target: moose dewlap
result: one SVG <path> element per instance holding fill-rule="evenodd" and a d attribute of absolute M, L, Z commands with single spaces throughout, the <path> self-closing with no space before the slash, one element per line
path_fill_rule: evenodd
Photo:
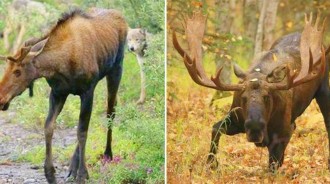
<path fill-rule="evenodd" d="M 211 168 L 216 168 L 218 164 L 216 157 L 219 141 L 222 134 L 233 135 L 240 133 L 246 133 L 248 142 L 253 142 L 256 146 L 267 147 L 269 152 L 269 167 L 272 172 L 282 165 L 284 157 L 284 152 L 295 128 L 295 119 L 301 115 L 311 102 L 315 98 L 322 112 L 329 137 L 330 125 L 330 94 L 328 80 L 328 64 L 325 57 L 326 53 L 322 45 L 324 29 L 324 21 L 321 28 L 319 28 L 319 17 L 316 18 L 315 24 L 313 24 L 312 13 L 309 18 L 305 15 L 305 26 L 302 33 L 295 33 L 284 36 L 276 41 L 269 50 L 254 60 L 248 71 L 244 72 L 238 65 L 234 65 L 234 72 L 237 77 L 241 79 L 238 84 L 226 84 L 221 82 L 219 78 L 222 68 L 219 69 L 214 77 L 208 78 L 202 65 L 202 41 L 205 31 L 206 17 L 200 12 L 195 12 L 192 17 L 185 21 L 185 29 L 189 52 L 186 52 L 179 44 L 175 33 L 173 33 L 173 43 L 175 48 L 184 59 L 184 63 L 192 79 L 198 84 L 206 87 L 224 91 L 235 91 L 231 109 L 227 116 L 213 126 L 210 152 L 207 161 Z"/>

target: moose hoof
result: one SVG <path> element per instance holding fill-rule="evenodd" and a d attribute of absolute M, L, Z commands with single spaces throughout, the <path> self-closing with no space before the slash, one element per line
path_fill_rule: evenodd
<path fill-rule="evenodd" d="M 44 168 L 45 174 L 45 176 L 48 182 L 48 183 L 52 184 L 56 184 L 55 172 L 55 168 L 53 166 L 49 167 L 44 166 L 46 167 Z"/>
<path fill-rule="evenodd" d="M 209 156 L 207 160 L 208 169 L 209 168 L 212 170 L 216 170 L 218 167 L 218 162 L 216 158 L 214 157 L 216 156 L 211 155 L 213 156 Z"/>
<path fill-rule="evenodd" d="M 87 170 L 82 171 L 80 173 L 80 170 L 77 176 L 77 179 L 76 180 L 77 184 L 85 184 L 86 183 L 86 179 L 89 179 L 89 175 Z"/>
<path fill-rule="evenodd" d="M 273 162 L 269 164 L 269 171 L 273 173 L 276 173 L 279 167 L 279 163 L 277 162 Z"/>

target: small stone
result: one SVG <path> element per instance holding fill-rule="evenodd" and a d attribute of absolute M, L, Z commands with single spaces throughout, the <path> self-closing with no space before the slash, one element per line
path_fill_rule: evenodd
<path fill-rule="evenodd" d="M 254 78 L 249 81 L 253 82 L 258 81 L 258 79 L 256 78 Z"/>
<path fill-rule="evenodd" d="M 34 179 L 27 179 L 22 183 L 24 184 L 28 184 L 35 183 L 37 181 Z"/>

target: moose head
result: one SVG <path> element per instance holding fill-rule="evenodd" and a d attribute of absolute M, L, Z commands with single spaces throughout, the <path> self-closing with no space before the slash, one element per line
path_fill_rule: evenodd
<path fill-rule="evenodd" d="M 41 53 L 48 39 L 46 39 L 32 45 L 26 44 L 30 41 L 25 42 L 25 45 L 13 56 L 3 57 L 5 56 L 0 56 L 0 60 L 5 60 L 7 64 L 4 73 L 2 80 L 0 82 L 0 110 L 7 110 L 9 106 L 11 100 L 15 97 L 19 95 L 32 83 L 34 79 L 38 78 L 38 73 L 36 68 L 34 65 L 34 58 Z"/>

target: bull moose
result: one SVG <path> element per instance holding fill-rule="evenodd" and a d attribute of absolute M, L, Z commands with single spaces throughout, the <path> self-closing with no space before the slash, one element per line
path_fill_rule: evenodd
<path fill-rule="evenodd" d="M 285 150 L 295 128 L 295 119 L 301 115 L 315 97 L 323 116 L 329 139 L 330 123 L 330 98 L 328 78 L 328 62 L 325 62 L 325 57 L 329 49 L 325 51 L 322 42 L 324 30 L 324 24 L 319 28 L 320 16 L 317 17 L 314 26 L 312 12 L 309 17 L 305 14 L 305 25 L 302 33 L 294 33 L 284 36 L 276 41 L 268 51 L 262 53 L 256 58 L 246 73 L 238 65 L 234 65 L 234 73 L 241 81 L 237 84 L 224 84 L 219 78 L 222 68 L 217 71 L 215 77 L 208 78 L 202 66 L 202 41 L 205 31 L 206 17 L 199 11 L 194 13 L 192 17 L 186 20 L 185 31 L 190 53 L 190 56 L 179 44 L 175 32 L 173 34 L 173 43 L 175 48 L 184 59 L 184 63 L 191 77 L 196 83 L 205 87 L 226 91 L 235 91 L 230 111 L 224 119 L 214 124 L 212 131 L 212 136 L 210 150 L 207 161 L 208 165 L 211 169 L 217 168 L 218 164 L 215 154 L 217 153 L 219 141 L 222 134 L 233 135 L 240 133 L 246 133 L 247 140 L 254 143 L 259 147 L 267 147 L 269 154 L 269 169 L 274 172 L 282 165 L 284 157 Z"/>
<path fill-rule="evenodd" d="M 38 39 L 33 39 L 29 41 L 13 56 L 6 57 L 7 66 L 3 77 L 0 83 L 0 109 L 4 110 L 8 109 L 10 101 L 25 90 L 33 80 L 44 77 L 51 88 L 49 99 L 49 110 L 45 125 L 46 157 L 44 164 L 44 170 L 48 183 L 56 183 L 55 172 L 52 154 L 52 138 L 56 119 L 60 112 L 69 94 L 79 95 L 81 101 L 79 123 L 77 130 L 78 145 L 77 145 L 70 164 L 68 177 L 72 176 L 76 179 L 77 183 L 85 183 L 89 177 L 85 162 L 85 148 L 89 123 L 92 110 L 94 90 L 97 84 L 102 78 L 106 77 L 108 90 L 107 104 L 107 117 L 114 118 L 116 96 L 122 74 L 123 66 L 124 48 L 127 34 L 128 26 L 123 16 L 119 11 L 93 8 L 87 13 L 80 10 L 76 9 L 64 14 L 58 21 L 48 34 Z M 112 151 L 111 147 L 112 133 L 111 127 L 108 127 L 106 148 L 104 154 L 105 157 L 112 159 Z"/>

